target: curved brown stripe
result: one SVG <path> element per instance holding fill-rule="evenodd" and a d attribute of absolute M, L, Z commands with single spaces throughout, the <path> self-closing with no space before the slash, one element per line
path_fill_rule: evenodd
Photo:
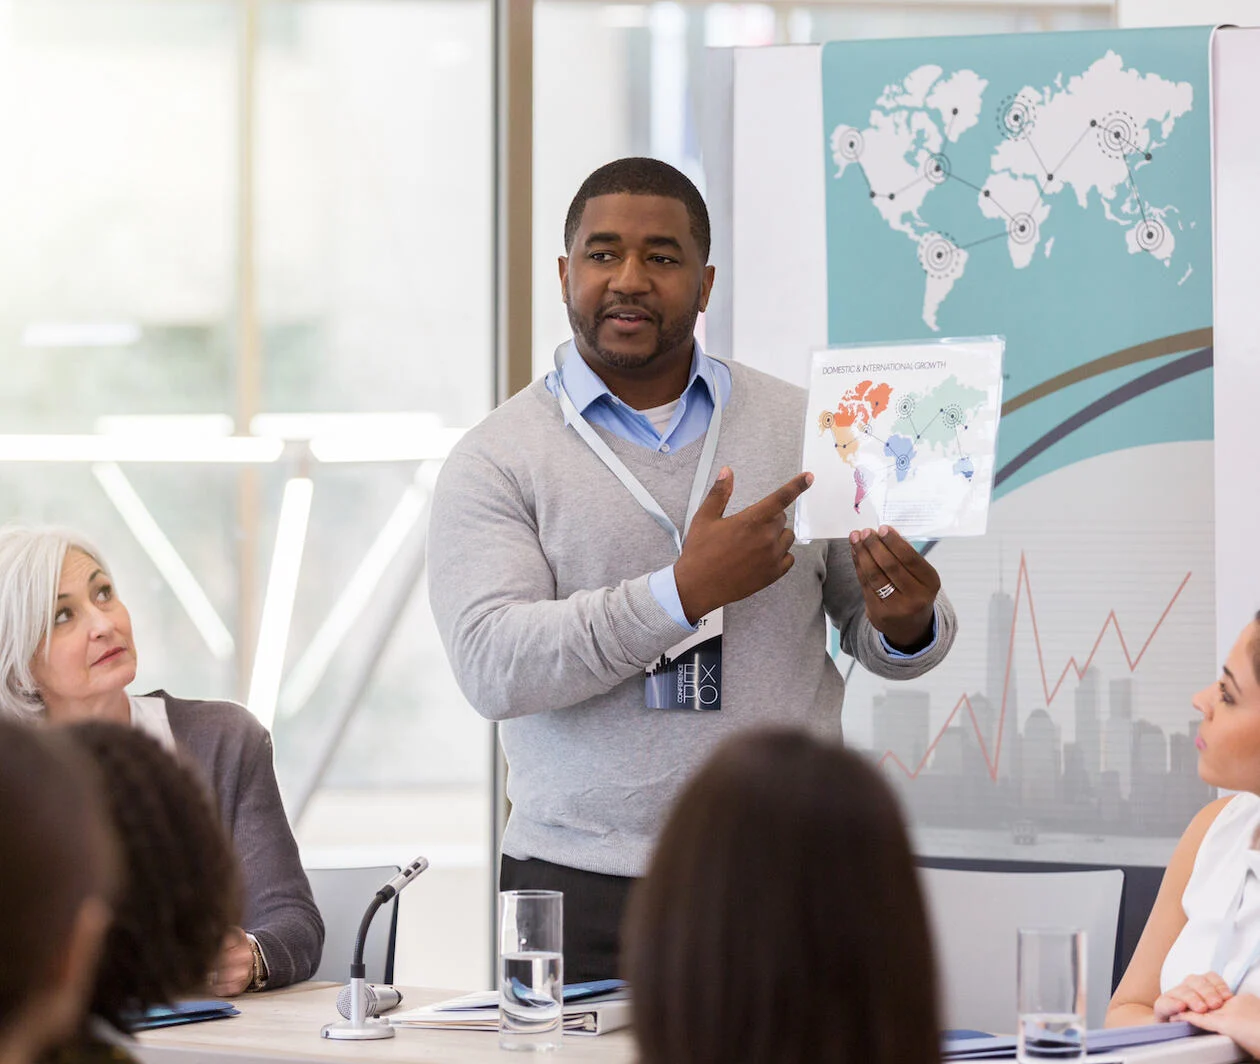
<path fill-rule="evenodd" d="M 1001 407 L 1004 416 L 1068 386 L 1121 367 L 1167 355 L 1180 353 L 1195 348 L 1211 347 L 1213 340 L 1213 328 L 1208 327 L 1160 338 L 1118 351 L 1081 365 L 1047 380 L 1007 400 Z"/>

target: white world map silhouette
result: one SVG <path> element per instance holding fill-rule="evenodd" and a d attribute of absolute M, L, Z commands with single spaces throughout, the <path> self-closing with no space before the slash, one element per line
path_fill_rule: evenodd
<path fill-rule="evenodd" d="M 1154 205 L 1144 200 L 1139 187 L 1141 173 L 1168 144 L 1178 119 L 1192 111 L 1193 86 L 1126 68 L 1120 55 L 1110 50 L 1084 72 L 1039 88 L 1028 86 L 991 104 L 992 124 L 984 127 L 986 79 L 968 68 L 946 74 L 937 65 L 922 65 L 880 94 L 864 128 L 841 124 L 829 136 L 836 181 L 852 168 L 862 175 L 864 193 L 889 228 L 912 240 L 925 277 L 922 321 L 938 332 L 938 311 L 967 268 L 973 248 L 1005 238 L 1010 264 L 1018 270 L 1030 266 L 1039 247 L 1047 258 L 1053 252 L 1055 198 L 1070 190 L 1081 207 L 1120 227 L 1128 253 L 1149 255 L 1171 267 L 1176 245 L 1177 209 L 1174 204 Z M 950 218 L 948 227 L 923 216 L 934 192 L 949 181 L 973 189 L 977 218 Z M 950 148 L 977 126 L 994 140 L 986 174 L 964 173 L 957 167 Z M 967 233 L 961 240 L 949 228 Z"/>

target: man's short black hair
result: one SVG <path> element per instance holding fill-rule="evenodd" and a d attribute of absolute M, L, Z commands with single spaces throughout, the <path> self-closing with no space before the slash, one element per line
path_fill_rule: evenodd
<path fill-rule="evenodd" d="M 710 224 L 706 205 L 697 188 L 689 178 L 671 165 L 656 159 L 643 157 L 627 157 L 608 163 L 591 173 L 582 184 L 569 207 L 564 228 L 564 245 L 567 252 L 571 250 L 587 201 L 593 197 L 624 193 L 667 197 L 681 201 L 687 210 L 691 233 L 697 244 L 703 260 L 707 263 L 710 249 Z"/>

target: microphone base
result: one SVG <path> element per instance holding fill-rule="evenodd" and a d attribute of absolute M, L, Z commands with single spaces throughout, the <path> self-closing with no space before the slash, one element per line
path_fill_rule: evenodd
<path fill-rule="evenodd" d="M 361 1026 L 355 1026 L 349 1019 L 325 1025 L 321 1029 L 321 1033 L 324 1038 L 339 1040 L 370 1040 L 391 1038 L 395 1036 L 395 1029 L 387 1021 L 368 1017 Z"/>

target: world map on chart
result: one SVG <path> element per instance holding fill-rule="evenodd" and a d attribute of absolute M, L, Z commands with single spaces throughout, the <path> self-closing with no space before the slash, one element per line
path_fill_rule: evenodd
<path fill-rule="evenodd" d="M 838 458 L 851 468 L 854 486 L 853 509 L 857 513 L 868 494 L 875 489 L 888 489 L 913 477 L 923 461 L 949 461 L 951 474 L 969 482 L 975 474 L 975 464 L 968 452 L 967 437 L 970 421 L 985 403 L 985 391 L 967 386 L 952 375 L 926 393 L 895 389 L 890 383 L 865 380 L 846 390 L 834 409 L 824 410 L 818 416 L 819 434 L 831 433 Z"/>
<path fill-rule="evenodd" d="M 889 228 L 910 240 L 925 278 L 921 319 L 938 332 L 938 311 L 967 269 L 972 256 L 996 254 L 1003 245 L 1011 267 L 1020 271 L 1053 254 L 1059 201 L 1066 195 L 1102 224 L 1112 225 L 1130 255 L 1148 256 L 1172 268 L 1183 223 L 1176 203 L 1150 203 L 1140 192 L 1145 168 L 1159 165 L 1160 155 L 1174 138 L 1177 121 L 1193 109 L 1193 86 L 1124 67 L 1122 56 L 1110 50 L 1081 73 L 1056 76 L 1052 84 L 1025 88 L 999 99 L 986 100 L 987 80 L 971 68 L 948 73 L 932 63 L 920 66 L 879 95 L 864 126 L 838 124 L 830 133 L 829 143 L 834 179 L 854 182 Z M 974 213 L 937 216 L 933 194 L 950 182 L 974 191 Z M 957 164 L 954 149 L 964 137 L 991 141 L 987 172 L 968 172 Z M 1187 263 L 1181 284 L 1193 271 Z"/>

